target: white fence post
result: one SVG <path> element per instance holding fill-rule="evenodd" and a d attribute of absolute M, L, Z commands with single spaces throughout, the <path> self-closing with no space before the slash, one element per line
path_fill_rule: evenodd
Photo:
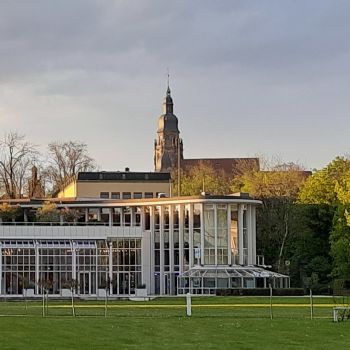
<path fill-rule="evenodd" d="M 192 312 L 191 307 L 191 295 L 192 294 L 188 293 L 186 295 L 186 314 L 187 316 L 191 316 Z"/>

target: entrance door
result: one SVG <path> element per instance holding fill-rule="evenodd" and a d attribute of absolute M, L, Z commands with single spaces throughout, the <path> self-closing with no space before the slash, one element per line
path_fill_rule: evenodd
<path fill-rule="evenodd" d="M 80 272 L 79 275 L 79 294 L 91 294 L 90 276 L 90 272 Z"/>
<path fill-rule="evenodd" d="M 129 294 L 130 286 L 130 274 L 127 272 L 120 272 L 119 275 L 119 294 Z"/>

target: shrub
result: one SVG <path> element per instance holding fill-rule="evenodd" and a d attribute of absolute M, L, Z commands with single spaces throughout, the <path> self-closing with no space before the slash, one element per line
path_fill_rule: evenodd
<path fill-rule="evenodd" d="M 1 218 L 3 222 L 7 222 L 15 220 L 16 217 L 19 213 L 19 207 L 17 206 L 11 206 L 11 205 L 7 203 L 4 203 L 0 205 L 0 218 Z"/>
<path fill-rule="evenodd" d="M 45 202 L 42 206 L 42 207 L 37 210 L 36 215 L 37 221 L 42 222 L 59 222 L 60 218 L 59 212 L 55 203 L 47 202 Z"/>
<path fill-rule="evenodd" d="M 221 296 L 269 296 L 270 294 L 270 289 L 266 288 L 248 288 L 246 289 L 220 289 L 216 290 L 216 295 Z M 301 288 L 290 288 L 288 289 L 273 289 L 273 292 L 272 292 L 274 296 L 300 296 L 304 295 L 304 290 Z"/>

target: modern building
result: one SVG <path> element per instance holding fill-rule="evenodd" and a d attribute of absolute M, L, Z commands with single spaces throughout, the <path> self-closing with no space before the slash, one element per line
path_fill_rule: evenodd
<path fill-rule="evenodd" d="M 289 277 L 272 272 L 262 266 L 256 253 L 256 207 L 260 205 L 260 201 L 254 200 L 245 194 L 227 196 L 212 196 L 128 199 L 69 199 L 61 198 L 51 199 L 52 220 L 41 221 L 38 215 L 46 205 L 44 200 L 27 199 L 6 201 L 10 206 L 16 208 L 16 214 L 0 223 L 0 296 L 18 296 L 24 294 L 24 288 L 32 296 L 40 295 L 46 287 L 49 293 L 58 297 L 67 295 L 67 286 L 73 286 L 77 296 L 103 296 L 106 292 L 112 297 L 122 297 L 134 295 L 138 286 L 146 285 L 148 295 L 171 295 L 188 293 L 199 294 L 215 294 L 216 289 L 266 287 L 270 282 L 275 287 L 289 287 Z"/>
<path fill-rule="evenodd" d="M 226 177 L 231 178 L 243 171 L 249 169 L 259 170 L 260 167 L 258 158 L 207 158 L 185 159 L 183 153 L 183 142 L 180 136 L 180 132 L 178 126 L 178 120 L 173 111 L 173 100 L 171 96 L 171 92 L 169 86 L 168 86 L 165 97 L 163 101 L 163 114 L 158 118 L 157 137 L 154 142 L 154 167 L 156 172 L 171 172 L 176 169 L 180 168 L 185 171 L 202 163 L 210 166 L 216 170 L 222 172 Z"/>
<path fill-rule="evenodd" d="M 77 176 L 72 178 L 66 185 L 63 190 L 57 193 L 57 198 L 91 198 L 114 199 L 130 199 L 155 198 L 161 193 L 167 196 L 171 196 L 171 178 L 169 173 L 139 172 L 131 172 L 127 167 L 124 172 L 109 172 L 105 171 L 97 172 L 79 172 Z"/>

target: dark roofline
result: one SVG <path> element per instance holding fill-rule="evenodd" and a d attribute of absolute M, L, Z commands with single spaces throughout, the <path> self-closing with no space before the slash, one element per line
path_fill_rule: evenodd
<path fill-rule="evenodd" d="M 79 172 L 76 178 L 77 182 L 86 181 L 163 181 L 170 182 L 171 178 L 170 173 L 148 172 L 135 172 L 125 171 L 121 172 L 119 171 L 115 172 L 107 171 L 102 171 L 98 172 Z"/>
<path fill-rule="evenodd" d="M 250 160 L 259 161 L 259 158 L 257 157 L 234 157 L 232 158 L 184 158 L 183 161 L 207 161 L 224 160 Z"/>

